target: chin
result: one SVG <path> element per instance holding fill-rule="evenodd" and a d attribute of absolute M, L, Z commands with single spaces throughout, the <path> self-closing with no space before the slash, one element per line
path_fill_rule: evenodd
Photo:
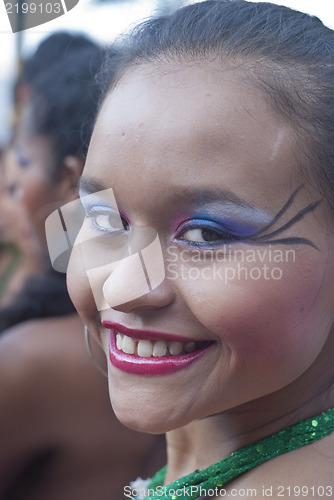
<path fill-rule="evenodd" d="M 109 390 L 112 407 L 116 416 L 121 423 L 127 427 L 135 431 L 150 434 L 163 434 L 169 431 L 182 426 L 184 424 L 180 422 L 179 423 L 177 418 L 171 418 L 168 411 L 164 405 L 159 406 L 159 400 L 154 408 L 151 404 L 134 397 L 126 398 L 126 401 L 124 397 L 115 397 L 113 390 Z"/>
<path fill-rule="evenodd" d="M 150 434 L 163 434 L 173 429 L 174 427 L 170 427 L 166 425 L 167 424 L 161 420 L 163 419 L 155 419 L 148 417 L 146 418 L 147 415 L 142 415 L 138 414 L 137 410 L 128 411 L 120 410 L 113 406 L 114 412 L 116 416 L 121 423 L 128 428 L 137 432 L 145 433 Z M 147 414 L 147 411 L 144 413 Z"/>

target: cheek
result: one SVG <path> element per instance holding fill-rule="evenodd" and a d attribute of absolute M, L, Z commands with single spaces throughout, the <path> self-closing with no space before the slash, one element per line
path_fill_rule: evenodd
<path fill-rule="evenodd" d="M 29 221 L 34 232 L 38 244 L 43 252 L 46 246 L 45 229 L 45 219 L 55 210 L 59 203 L 56 193 L 57 187 L 58 187 L 56 183 L 51 184 L 49 179 L 38 170 L 33 167 L 29 172 L 25 173 L 22 179 L 20 186 L 22 190 L 22 196 L 21 200 L 22 204 L 22 208 L 25 215 L 25 219 Z"/>
<path fill-rule="evenodd" d="M 287 360 L 297 356 L 302 364 L 310 362 L 319 352 L 325 340 L 333 320 L 327 307 L 325 298 L 327 294 L 323 281 L 325 270 L 324 262 L 317 262 L 311 258 L 307 258 L 301 253 L 296 253 L 295 262 L 286 262 L 279 264 L 268 262 L 244 263 L 224 265 L 220 274 L 216 273 L 216 279 L 206 279 L 202 276 L 197 281 L 183 280 L 179 285 L 182 289 L 182 295 L 198 321 L 227 347 L 236 363 L 260 363 L 263 368 L 278 365 L 286 366 Z"/>
<path fill-rule="evenodd" d="M 86 324 L 90 330 L 89 326 L 92 315 L 97 310 L 91 307 L 94 302 L 87 278 L 86 276 L 81 276 L 68 272 L 67 277 L 67 286 L 70 297 L 76 309 L 84 324 Z"/>
<path fill-rule="evenodd" d="M 22 202 L 24 206 L 26 211 L 32 218 L 34 221 L 40 217 L 40 212 L 44 210 L 50 202 L 51 194 L 50 188 L 46 181 L 39 176 L 33 175 L 32 174 L 29 178 L 25 178 L 21 185 L 22 191 Z"/>

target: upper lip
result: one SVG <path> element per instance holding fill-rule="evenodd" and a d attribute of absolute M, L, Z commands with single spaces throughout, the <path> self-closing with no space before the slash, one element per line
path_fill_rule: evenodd
<path fill-rule="evenodd" d="M 141 330 L 135 329 L 131 329 L 123 325 L 106 320 L 101 323 L 106 328 L 115 330 L 120 333 L 130 337 L 137 340 L 164 340 L 168 341 L 191 342 L 198 342 L 202 340 L 200 340 L 174 334 L 162 332 Z"/>

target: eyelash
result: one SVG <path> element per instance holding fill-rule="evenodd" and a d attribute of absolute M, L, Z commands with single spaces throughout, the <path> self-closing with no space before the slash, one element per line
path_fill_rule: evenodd
<path fill-rule="evenodd" d="M 200 220 L 191 220 L 189 224 L 182 226 L 180 230 L 178 230 L 175 238 L 182 241 L 189 245 L 197 247 L 216 247 L 229 242 L 239 241 L 243 239 L 242 236 L 237 235 L 227 228 L 221 225 L 214 223 L 210 221 Z M 191 230 L 208 231 L 217 235 L 217 239 L 210 241 L 205 242 L 193 241 L 182 238 L 187 232 Z"/>
<path fill-rule="evenodd" d="M 303 184 L 295 190 L 282 208 L 271 221 L 260 229 L 249 232 L 246 234 L 239 234 L 223 225 L 210 220 L 200 219 L 189 219 L 180 224 L 177 228 L 174 236 L 174 240 L 182 241 L 184 244 L 199 248 L 218 247 L 229 242 L 240 242 L 258 245 L 279 244 L 301 244 L 308 245 L 319 251 L 317 246 L 309 239 L 301 237 L 277 237 L 287 229 L 295 225 L 298 221 L 303 219 L 306 215 L 315 211 L 322 201 L 322 199 L 307 205 L 294 216 L 282 225 L 277 230 L 271 230 L 289 208 L 292 204 L 299 191 L 303 188 Z M 129 231 L 130 223 L 126 217 L 117 210 L 113 210 L 103 206 L 95 206 L 88 209 L 84 207 L 85 213 L 85 217 L 91 220 L 95 230 L 106 235 L 119 234 Z M 193 241 L 182 238 L 186 232 L 191 230 L 210 231 L 222 236 L 216 240 L 205 242 Z M 122 222 L 122 228 L 105 229 L 96 223 L 96 217 L 100 215 L 113 215 L 118 217 L 118 221 Z"/>
<path fill-rule="evenodd" d="M 84 207 L 85 213 L 85 218 L 90 220 L 94 230 L 104 233 L 107 235 L 116 234 L 120 234 L 123 232 L 128 230 L 129 223 L 127 219 L 117 211 L 110 210 L 104 207 L 94 207 L 88 208 Z M 121 221 L 123 227 L 112 226 L 110 223 L 110 229 L 103 228 L 101 225 L 96 222 L 97 216 L 107 216 L 108 218 L 111 216 L 117 218 L 118 226 Z"/>
<path fill-rule="evenodd" d="M 189 245 L 197 247 L 212 247 L 219 246 L 228 242 L 239 241 L 243 238 L 235 234 L 230 230 L 223 226 L 210 221 L 200 220 L 191 220 L 189 224 L 182 227 L 178 232 L 175 238 Z M 85 208 L 85 217 L 91 221 L 94 230 L 104 233 L 107 235 L 116 234 L 120 234 L 125 231 L 127 231 L 130 224 L 126 218 L 118 212 L 115 212 L 103 207 L 94 207 L 90 208 Z M 192 230 L 206 231 L 217 234 L 217 239 L 211 240 L 213 241 L 201 242 L 188 240 L 181 237 L 187 232 Z M 97 223 L 97 217 L 104 216 L 110 217 L 111 216 L 117 217 L 117 223 L 121 220 L 123 227 L 116 227 L 108 229 L 103 227 Z"/>

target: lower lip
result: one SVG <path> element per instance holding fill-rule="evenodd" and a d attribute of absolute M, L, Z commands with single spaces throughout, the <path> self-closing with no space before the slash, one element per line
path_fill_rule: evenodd
<path fill-rule="evenodd" d="M 212 344 L 211 343 L 192 353 L 182 355 L 154 358 L 155 357 L 143 358 L 128 354 L 118 350 L 116 346 L 116 332 L 113 330 L 109 330 L 109 358 L 113 366 L 125 372 L 142 375 L 161 375 L 173 373 L 182 370 L 201 358 Z"/>

